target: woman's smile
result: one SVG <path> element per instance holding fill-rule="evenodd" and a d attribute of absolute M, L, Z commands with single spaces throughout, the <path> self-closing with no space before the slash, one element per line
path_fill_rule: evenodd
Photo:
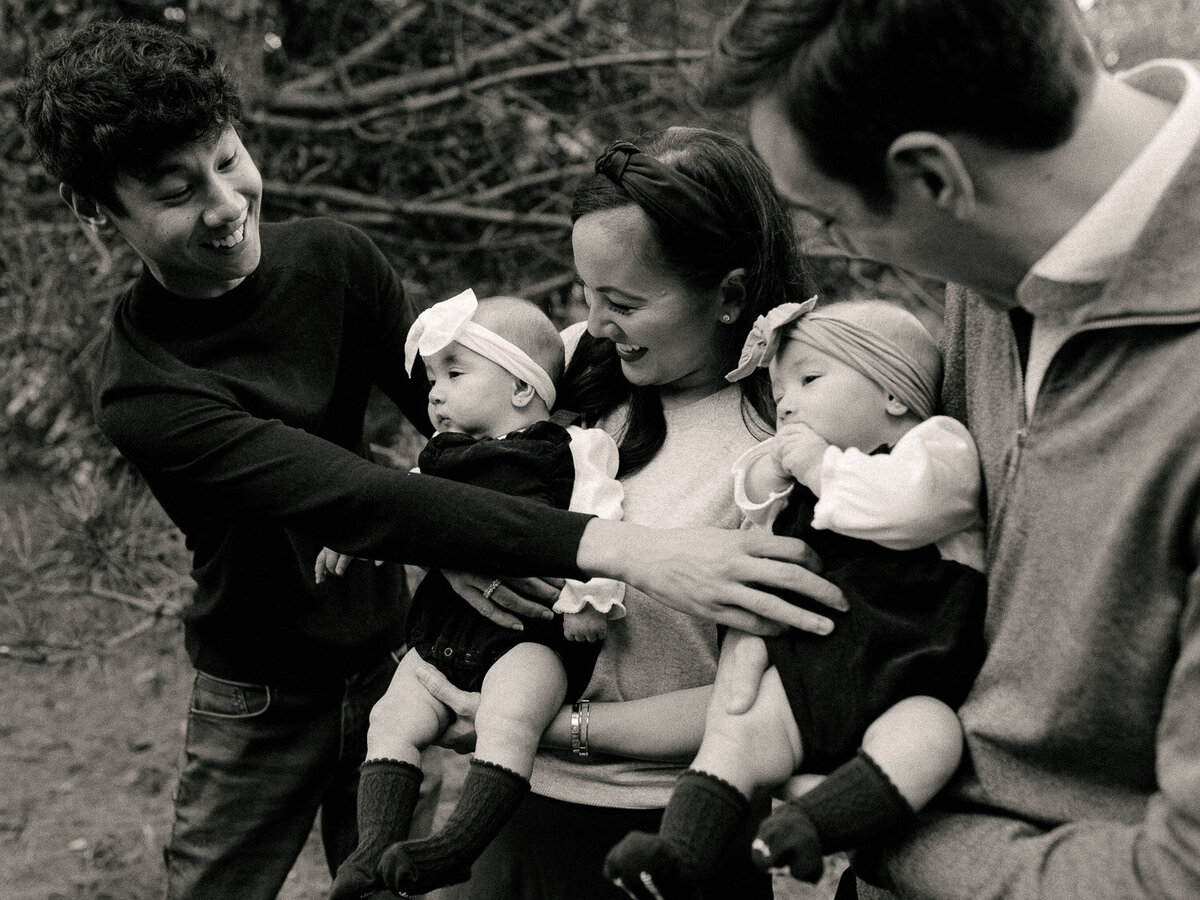
<path fill-rule="evenodd" d="M 631 344 L 614 343 L 618 357 L 624 361 L 631 362 L 641 358 L 647 352 L 645 347 Z"/>

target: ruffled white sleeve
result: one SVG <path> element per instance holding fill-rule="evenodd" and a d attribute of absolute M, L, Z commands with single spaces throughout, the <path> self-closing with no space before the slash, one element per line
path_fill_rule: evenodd
<path fill-rule="evenodd" d="M 621 520 L 624 489 L 615 476 L 619 462 L 618 448 L 612 437 L 601 429 L 569 426 L 570 445 L 575 471 L 575 480 L 569 507 L 570 511 L 590 513 L 604 519 Z M 574 613 L 590 606 L 605 614 L 608 619 L 619 619 L 625 615 L 624 599 L 625 583 L 611 579 L 594 578 L 587 581 L 567 579 L 553 610 L 559 613 Z"/>
<path fill-rule="evenodd" d="M 962 531 L 980 531 L 981 475 L 976 446 L 963 424 L 947 416 L 935 416 L 914 427 L 897 442 L 890 453 L 870 455 L 852 448 L 843 451 L 831 446 L 823 458 L 813 526 L 872 541 L 893 549 L 909 549 L 937 543 Z"/>
<path fill-rule="evenodd" d="M 770 531 L 777 517 L 786 506 L 795 483 L 790 481 L 787 487 L 769 493 L 763 498 L 750 498 L 747 491 L 747 474 L 753 466 L 771 454 L 771 442 L 768 440 L 751 447 L 736 460 L 732 468 L 734 483 L 734 501 L 744 517 L 743 527 Z"/>

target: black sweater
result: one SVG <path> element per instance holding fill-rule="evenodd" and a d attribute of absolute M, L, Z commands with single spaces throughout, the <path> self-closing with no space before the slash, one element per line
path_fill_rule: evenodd
<path fill-rule="evenodd" d="M 97 376 L 94 400 L 100 427 L 122 454 L 136 466 L 193 551 L 196 592 L 184 615 L 186 645 L 196 668 L 232 680 L 296 687 L 326 686 L 373 663 L 401 642 L 403 593 L 400 568 L 356 563 L 345 577 L 316 585 L 311 571 L 322 545 L 360 557 L 492 573 L 580 576 L 574 559 L 587 517 L 451 482 L 377 466 L 364 458 L 362 428 L 370 386 L 375 383 L 427 432 L 426 389 L 403 373 L 403 339 L 419 310 L 403 294 L 398 278 L 378 249 L 359 230 L 330 220 L 316 219 L 262 227 L 262 260 L 257 270 L 235 289 L 214 300 L 191 300 L 168 293 L 147 271 L 118 303 Z"/>

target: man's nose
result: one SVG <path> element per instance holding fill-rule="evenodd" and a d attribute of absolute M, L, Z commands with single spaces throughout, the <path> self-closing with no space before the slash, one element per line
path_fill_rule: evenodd
<path fill-rule="evenodd" d="M 214 228 L 234 222 L 241 218 L 248 205 L 248 200 L 234 185 L 222 178 L 214 178 L 209 187 L 208 204 L 203 215 L 205 225 Z"/>

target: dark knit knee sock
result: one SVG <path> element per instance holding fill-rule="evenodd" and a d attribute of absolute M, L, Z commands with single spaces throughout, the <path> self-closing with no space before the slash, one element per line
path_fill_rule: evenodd
<path fill-rule="evenodd" d="M 702 878 L 718 868 L 749 813 L 749 800 L 728 782 L 707 773 L 689 769 L 679 776 L 660 825 L 659 833 L 678 853 L 683 861 Z"/>
<path fill-rule="evenodd" d="M 704 882 L 724 861 L 749 812 L 749 801 L 733 786 L 713 775 L 689 769 L 678 778 L 656 836 L 635 832 L 628 835 L 609 852 L 604 865 L 605 876 L 637 895 L 648 876 L 659 895 L 667 899 L 699 897 Z"/>
<path fill-rule="evenodd" d="M 459 883 L 469 878 L 471 864 L 507 822 L 529 789 L 528 779 L 493 763 L 472 759 L 459 801 L 442 829 L 428 838 L 394 844 L 381 856 L 378 871 L 387 887 L 397 892 L 423 893 L 441 886 Z"/>
<path fill-rule="evenodd" d="M 422 774 L 420 767 L 394 760 L 381 759 L 368 761 L 361 765 L 357 804 L 358 843 L 353 853 L 339 866 L 329 900 L 357 900 L 370 890 L 383 887 L 376 872 L 380 856 L 386 848 L 407 837 L 419 793 Z"/>
<path fill-rule="evenodd" d="M 816 882 L 823 872 L 823 855 L 856 847 L 863 842 L 888 830 L 908 823 L 914 815 L 912 808 L 888 777 L 868 755 L 860 750 L 856 757 L 837 768 L 816 787 L 804 795 L 777 808 L 762 824 L 753 848 L 756 861 L 765 868 L 788 866 L 794 877 Z"/>

